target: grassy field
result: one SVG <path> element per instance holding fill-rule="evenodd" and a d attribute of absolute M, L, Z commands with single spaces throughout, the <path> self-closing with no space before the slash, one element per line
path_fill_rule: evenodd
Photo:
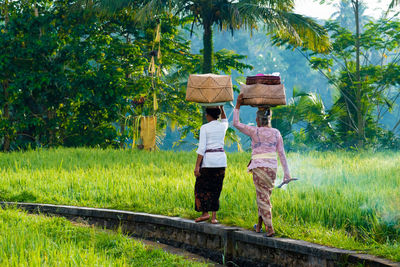
<path fill-rule="evenodd" d="M 152 249 L 119 233 L 94 228 L 75 225 L 63 218 L 31 215 L 12 209 L 0 209 L 0 265 L 5 267 L 10 266 L 207 266 L 203 264 L 189 262 L 180 257 L 164 252 L 158 249 Z"/>
<path fill-rule="evenodd" d="M 278 235 L 348 249 L 354 249 L 400 261 L 400 153 L 389 152 L 385 153 L 316 152 L 305 154 L 289 154 L 288 159 L 292 175 L 301 179 L 285 188 L 274 190 L 272 197 L 274 225 Z M 194 210 L 193 198 L 194 178 L 193 171 L 196 154 L 192 152 L 157 152 L 87 149 L 56 149 L 33 151 L 22 153 L 0 154 L 0 200 L 64 204 L 121 209 L 193 218 L 199 215 Z M 221 208 L 218 214 L 220 221 L 224 224 L 235 225 L 251 229 L 257 218 L 255 191 L 251 176 L 245 169 L 250 155 L 246 153 L 228 153 L 228 166 L 221 198 Z M 281 181 L 282 173 L 279 169 L 277 183 Z"/>

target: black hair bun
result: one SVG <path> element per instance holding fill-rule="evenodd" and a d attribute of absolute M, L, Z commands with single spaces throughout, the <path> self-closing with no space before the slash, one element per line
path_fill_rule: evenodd
<path fill-rule="evenodd" d="M 221 113 L 221 110 L 218 108 L 206 108 L 206 113 L 215 119 L 218 119 Z"/>

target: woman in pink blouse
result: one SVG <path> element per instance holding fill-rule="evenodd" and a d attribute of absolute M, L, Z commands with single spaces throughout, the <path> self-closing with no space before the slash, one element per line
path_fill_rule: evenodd
<path fill-rule="evenodd" d="M 248 171 L 253 173 L 253 181 L 256 188 L 258 211 L 258 222 L 255 228 L 256 232 L 262 231 L 262 223 L 263 221 L 266 229 L 267 236 L 270 237 L 275 234 L 272 224 L 272 218 L 270 198 L 276 177 L 277 164 L 276 152 L 278 152 L 281 164 L 284 171 L 284 181 L 290 180 L 290 174 L 285 155 L 282 137 L 278 129 L 271 128 L 271 113 L 270 109 L 258 109 L 256 118 L 257 126 L 251 126 L 243 124 L 239 122 L 239 113 L 240 107 L 243 102 L 243 96 L 241 93 L 238 97 L 235 110 L 234 109 L 233 125 L 243 133 L 251 137 L 252 143 L 252 159 L 248 166 Z"/>

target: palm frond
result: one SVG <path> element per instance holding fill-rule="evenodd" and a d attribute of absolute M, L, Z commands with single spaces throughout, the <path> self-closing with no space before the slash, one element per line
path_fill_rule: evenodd
<path fill-rule="evenodd" d="M 117 11 L 118 10 L 131 6 L 135 3 L 139 2 L 138 1 L 130 0 L 98 0 L 97 3 L 97 5 L 100 9 L 108 11 L 112 13 Z"/>
<path fill-rule="evenodd" d="M 165 1 L 159 0 L 150 0 L 148 1 L 143 1 L 143 4 L 137 14 L 137 19 L 142 22 L 151 20 L 153 18 L 157 15 L 161 14 L 168 6 L 169 5 L 166 5 Z"/>
<path fill-rule="evenodd" d="M 268 6 L 260 6 L 259 4 L 249 3 L 250 1 L 241 2 L 238 3 L 238 8 L 243 24 L 249 25 L 255 21 L 262 21 L 270 33 L 274 35 L 283 43 L 288 43 L 295 47 L 301 46 L 314 51 L 323 52 L 327 52 L 330 48 L 329 39 L 326 30 L 312 19 L 305 16 L 280 9 L 272 8 Z"/>
<path fill-rule="evenodd" d="M 170 0 L 142 0 L 137 13 L 137 19 L 142 22 L 150 21 L 156 19 L 161 14 L 166 12 L 172 15 L 180 15 L 184 17 L 184 12 L 188 5 L 188 1 Z M 128 0 L 123 0 L 126 1 Z"/>
<path fill-rule="evenodd" d="M 283 21 L 287 24 L 282 27 L 278 27 L 278 31 L 272 33 L 278 38 L 287 42 L 291 45 L 295 47 L 299 47 L 300 46 L 311 50 L 316 52 L 325 53 L 329 52 L 331 46 L 328 35 L 325 29 L 310 18 L 305 16 L 293 13 L 281 12 L 281 16 L 286 19 Z"/>
<path fill-rule="evenodd" d="M 400 4 L 400 0 L 392 0 L 392 1 L 389 6 L 389 9 L 391 9 Z"/>

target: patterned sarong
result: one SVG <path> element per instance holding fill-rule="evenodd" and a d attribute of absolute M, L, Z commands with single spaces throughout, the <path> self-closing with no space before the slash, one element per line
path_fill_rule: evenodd
<path fill-rule="evenodd" d="M 264 223 L 267 228 L 272 228 L 272 215 L 271 210 L 272 206 L 270 200 L 270 198 L 276 177 L 276 168 L 269 168 L 261 167 L 250 170 L 253 174 L 253 180 L 256 190 L 257 197 L 258 215 L 263 218 Z"/>
<path fill-rule="evenodd" d="M 200 176 L 196 178 L 195 189 L 195 210 L 199 212 L 218 211 L 219 209 L 219 200 L 220 194 L 222 190 L 225 173 L 225 167 L 221 168 L 201 168 L 200 172 Z"/>

